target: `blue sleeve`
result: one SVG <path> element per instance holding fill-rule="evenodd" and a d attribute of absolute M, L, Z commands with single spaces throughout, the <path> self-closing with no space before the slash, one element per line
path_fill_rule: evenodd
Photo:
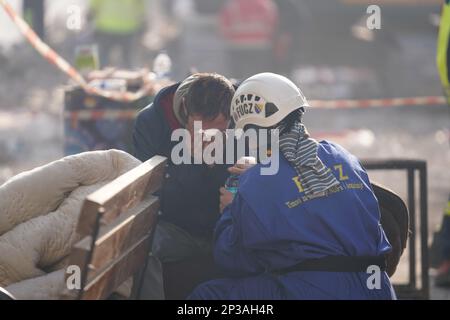
<path fill-rule="evenodd" d="M 161 140 L 161 121 L 154 118 L 158 116 L 154 111 L 151 105 L 140 112 L 137 117 L 135 123 L 133 132 L 133 136 L 134 156 L 140 160 L 145 161 L 149 159 L 158 154 L 159 146 L 161 145 L 157 142 Z"/>
<path fill-rule="evenodd" d="M 256 217 L 255 213 L 241 196 L 237 193 L 233 201 L 224 211 L 216 226 L 215 233 L 214 257 L 217 264 L 226 271 L 234 275 L 242 275 L 260 273 L 264 271 L 264 267 L 260 264 L 256 258 L 257 253 L 255 249 L 246 245 L 248 239 L 256 235 L 264 234 L 263 230 L 260 230 L 259 225 L 252 217 Z M 243 232 L 245 229 L 245 235 Z"/>

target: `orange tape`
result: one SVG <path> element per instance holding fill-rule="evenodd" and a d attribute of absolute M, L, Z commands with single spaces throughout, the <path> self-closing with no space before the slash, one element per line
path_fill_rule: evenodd
<path fill-rule="evenodd" d="M 395 98 L 389 99 L 375 99 L 353 100 L 314 100 L 310 101 L 311 106 L 315 108 L 334 109 L 350 109 L 361 108 L 384 107 L 414 106 L 418 106 L 423 105 L 432 106 L 445 105 L 447 101 L 444 96 L 426 96 L 422 97 Z"/>
<path fill-rule="evenodd" d="M 107 91 L 88 86 L 86 81 L 81 74 L 64 59 L 40 39 L 30 27 L 14 10 L 5 0 L 0 0 L 0 3 L 6 12 L 22 33 L 26 37 L 30 43 L 41 55 L 67 75 L 83 88 L 87 93 L 101 96 L 113 100 L 123 102 L 129 102 L 137 100 L 145 96 L 149 91 L 144 88 L 137 92 L 117 92 Z M 329 101 L 323 100 L 319 100 L 311 101 L 311 105 L 317 108 L 334 109 L 344 109 L 361 108 L 382 107 L 405 106 L 430 105 L 440 105 L 448 103 L 444 96 L 430 96 L 428 97 L 396 98 L 392 99 L 351 100 L 333 100 Z M 131 115 L 126 113 L 125 118 Z"/>
<path fill-rule="evenodd" d="M 86 81 L 80 73 L 63 58 L 40 39 L 38 35 L 33 30 L 15 11 L 9 3 L 4 0 L 0 0 L 0 4 L 18 28 L 22 34 L 37 51 L 52 64 L 66 74 L 78 84 L 86 91 L 89 93 L 94 94 L 113 100 L 123 102 L 129 102 L 137 100 L 147 95 L 148 91 L 149 90 L 143 89 L 137 92 L 111 92 L 88 86 Z"/>

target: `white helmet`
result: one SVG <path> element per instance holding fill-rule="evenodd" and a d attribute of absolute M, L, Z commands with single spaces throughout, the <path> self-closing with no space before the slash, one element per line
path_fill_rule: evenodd
<path fill-rule="evenodd" d="M 235 123 L 236 129 L 243 129 L 246 125 L 251 124 L 263 127 L 270 127 L 275 125 L 280 122 L 293 111 L 303 107 L 309 106 L 305 97 L 298 87 L 292 81 L 285 77 L 274 73 L 260 73 L 249 78 L 242 83 L 236 91 L 231 106 L 231 114 Z"/>

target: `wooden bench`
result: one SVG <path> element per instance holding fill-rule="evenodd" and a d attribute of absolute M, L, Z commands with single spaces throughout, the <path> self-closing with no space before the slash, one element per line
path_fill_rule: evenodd
<path fill-rule="evenodd" d="M 162 186 L 167 158 L 156 156 L 122 175 L 88 196 L 84 202 L 80 215 L 76 231 L 83 238 L 73 246 L 69 258 L 68 267 L 73 266 L 79 267 L 81 279 L 79 288 L 66 288 L 62 294 L 63 299 L 108 299 L 114 291 L 129 278 L 133 277 L 133 288 L 130 298 L 138 298 L 143 275 L 151 245 L 159 210 L 159 200 L 154 194 Z M 71 274 L 66 272 L 66 285 L 70 279 Z"/>
<path fill-rule="evenodd" d="M 15 300 L 15 298 L 10 294 L 12 293 L 10 293 L 4 289 L 5 288 L 0 287 L 0 301 L 3 300 Z"/>

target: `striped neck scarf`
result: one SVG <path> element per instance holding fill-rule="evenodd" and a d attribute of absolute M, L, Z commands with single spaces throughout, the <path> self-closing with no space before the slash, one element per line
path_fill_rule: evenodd
<path fill-rule="evenodd" d="M 279 142 L 279 147 L 281 152 L 289 162 L 295 169 L 299 177 L 299 180 L 306 195 L 311 198 L 321 197 L 327 195 L 330 188 L 341 185 L 332 173 L 330 169 L 326 167 L 318 157 L 318 142 L 310 137 L 305 127 L 300 120 L 294 122 L 290 131 L 281 135 Z M 278 127 L 281 133 L 285 128 L 285 124 L 281 123 Z"/>

